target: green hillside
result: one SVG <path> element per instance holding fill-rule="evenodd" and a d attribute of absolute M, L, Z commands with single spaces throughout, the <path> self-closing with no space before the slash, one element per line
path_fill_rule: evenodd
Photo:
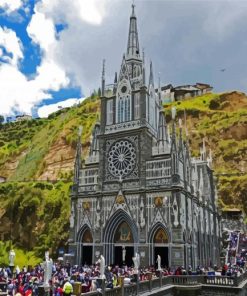
<path fill-rule="evenodd" d="M 88 147 L 91 130 L 96 118 L 99 107 L 99 99 L 96 97 L 87 99 L 77 107 L 64 109 L 50 115 L 48 119 L 35 119 L 30 121 L 16 122 L 3 125 L 0 129 L 0 176 L 5 177 L 10 181 L 48 180 L 68 179 L 70 173 L 73 165 L 78 132 L 78 128 L 81 124 L 84 128 L 82 137 L 82 141 L 85 147 Z M 42 174 L 49 169 L 49 174 Z M 70 165 L 66 165 L 68 162 Z"/>
<path fill-rule="evenodd" d="M 87 99 L 78 106 L 61 110 L 51 115 L 46 119 L 37 119 L 29 121 L 10 123 L 0 126 L 0 177 L 6 177 L 8 182 L 0 184 L 0 240 L 7 242 L 12 240 L 16 247 L 25 250 L 27 257 L 41 257 L 48 247 L 55 256 L 59 247 L 65 245 L 68 238 L 69 204 L 69 190 L 72 178 L 78 127 L 83 126 L 82 142 L 83 146 L 83 154 L 86 155 L 89 145 L 91 131 L 99 111 L 100 101 L 96 96 Z M 215 174 L 218 180 L 218 186 L 219 206 L 224 207 L 241 207 L 247 214 L 247 170 L 246 166 L 247 152 L 247 98 L 244 93 L 236 92 L 219 94 L 210 94 L 174 103 L 179 118 L 186 119 L 186 123 L 189 133 L 189 140 L 192 151 L 192 156 L 198 156 L 202 139 L 205 138 L 207 147 L 212 149 Z M 164 107 L 168 124 L 170 121 L 171 104 Z M 10 249 L 10 243 L 5 244 L 5 248 L 0 241 L 0 254 Z"/>
<path fill-rule="evenodd" d="M 214 173 L 217 179 L 219 202 L 220 207 L 226 208 L 229 207 L 238 207 L 242 209 L 247 213 L 247 96 L 243 93 L 234 91 L 229 93 L 215 94 L 208 94 L 195 98 L 191 98 L 181 102 L 176 102 L 171 105 L 165 105 L 166 114 L 168 114 L 168 122 L 170 118 L 170 110 L 172 105 L 176 106 L 178 116 L 184 120 L 186 116 L 186 124 L 189 134 L 189 141 L 192 152 L 192 156 L 199 156 L 199 148 L 202 144 L 202 139 L 205 137 L 207 148 L 212 150 L 213 158 L 213 165 Z"/>

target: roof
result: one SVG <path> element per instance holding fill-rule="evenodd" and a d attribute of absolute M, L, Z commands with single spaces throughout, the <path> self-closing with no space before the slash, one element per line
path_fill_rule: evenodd
<path fill-rule="evenodd" d="M 232 208 L 230 209 L 222 209 L 222 212 L 241 212 L 243 211 L 237 208 Z"/>
<path fill-rule="evenodd" d="M 26 117 L 30 117 L 32 116 L 27 114 L 23 114 L 21 115 L 17 115 L 16 118 Z"/>
<path fill-rule="evenodd" d="M 214 88 L 208 84 L 204 83 L 201 83 L 197 82 L 195 86 L 196 87 L 200 89 L 210 88 Z"/>
<path fill-rule="evenodd" d="M 182 86 L 178 86 L 173 89 L 178 90 L 192 91 L 196 91 L 200 90 L 196 87 L 191 85 L 186 85 Z"/>

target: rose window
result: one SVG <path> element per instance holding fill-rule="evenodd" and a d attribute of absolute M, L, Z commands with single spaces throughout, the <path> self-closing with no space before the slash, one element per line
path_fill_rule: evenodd
<path fill-rule="evenodd" d="M 136 160 L 136 152 L 134 146 L 130 141 L 126 140 L 121 140 L 116 142 L 112 145 L 108 154 L 108 167 L 109 171 L 112 175 L 116 177 L 125 176 L 131 173 L 133 170 L 135 166 Z"/>

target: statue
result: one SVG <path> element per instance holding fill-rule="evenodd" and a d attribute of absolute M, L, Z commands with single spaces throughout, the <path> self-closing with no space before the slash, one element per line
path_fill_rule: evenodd
<path fill-rule="evenodd" d="M 15 266 L 14 265 L 15 256 L 16 256 L 14 251 L 12 248 L 9 253 L 9 266 L 11 267 Z"/>
<path fill-rule="evenodd" d="M 135 257 L 132 257 L 132 258 L 134 265 L 135 273 L 138 273 L 140 264 L 140 256 L 137 252 Z"/>
<path fill-rule="evenodd" d="M 144 211 L 144 207 L 143 198 L 141 199 L 140 208 L 140 225 L 142 229 L 145 225 Z"/>
<path fill-rule="evenodd" d="M 100 265 L 100 279 L 105 279 L 105 259 L 103 255 L 100 255 L 100 259 L 95 263 L 99 263 Z"/>
<path fill-rule="evenodd" d="M 173 207 L 174 219 L 174 225 L 176 228 L 179 224 L 178 219 L 178 206 L 176 197 L 174 197 Z"/>
<path fill-rule="evenodd" d="M 122 248 L 122 258 L 123 264 L 125 264 L 126 250 L 124 245 Z"/>
<path fill-rule="evenodd" d="M 96 214 L 96 219 L 95 228 L 98 229 L 100 228 L 100 219 L 101 221 L 100 214 L 100 209 L 101 211 L 100 206 L 99 200 L 97 201 Z"/>
<path fill-rule="evenodd" d="M 158 269 L 156 270 L 161 271 L 162 270 L 161 265 L 161 256 L 159 255 L 157 255 L 157 261 L 156 261 L 158 265 Z"/>
<path fill-rule="evenodd" d="M 74 226 L 74 205 L 73 203 L 71 208 L 70 223 L 70 228 L 73 228 Z"/>
<path fill-rule="evenodd" d="M 53 263 L 52 259 L 49 258 L 49 251 L 45 252 L 45 262 L 42 263 L 42 267 L 44 270 L 44 286 L 49 286 L 49 281 L 51 280 L 52 276 L 52 267 Z"/>

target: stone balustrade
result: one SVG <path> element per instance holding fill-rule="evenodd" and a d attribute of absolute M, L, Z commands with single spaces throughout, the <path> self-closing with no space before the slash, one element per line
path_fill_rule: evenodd
<path fill-rule="evenodd" d="M 161 288 L 163 295 L 175 295 L 174 289 L 179 289 L 180 287 L 189 288 L 193 286 L 193 288 L 197 287 L 201 289 L 201 287 L 215 287 L 224 289 L 227 288 L 235 288 L 235 289 L 245 282 L 246 282 L 245 290 L 247 287 L 247 272 L 237 277 L 218 276 L 212 275 L 190 275 L 176 276 L 174 275 L 162 277 L 154 277 L 150 275 L 148 280 L 140 281 L 137 283 L 132 283 L 128 285 L 121 286 L 111 289 L 104 289 L 100 292 L 98 291 L 86 293 L 80 295 L 91 296 L 101 295 L 106 296 L 134 296 L 152 292 L 155 296 Z M 162 288 L 166 288 L 165 290 Z"/>

